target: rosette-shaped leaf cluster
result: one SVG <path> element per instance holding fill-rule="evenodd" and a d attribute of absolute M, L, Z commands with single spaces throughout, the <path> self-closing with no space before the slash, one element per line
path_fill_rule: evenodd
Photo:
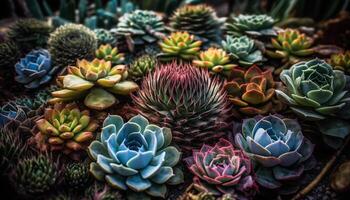
<path fill-rule="evenodd" d="M 186 5 L 177 9 L 174 13 L 170 19 L 170 26 L 173 31 L 186 31 L 196 36 L 205 42 L 216 42 L 220 39 L 221 33 L 221 26 L 223 25 L 223 21 L 218 18 L 214 9 L 209 6 L 202 4 L 197 5 Z"/>
<path fill-rule="evenodd" d="M 314 145 L 306 138 L 302 134 L 301 129 L 297 121 L 292 119 L 282 118 L 276 115 L 271 115 L 265 117 L 257 116 L 257 117 L 244 120 L 241 129 L 242 133 L 235 134 L 235 142 L 251 159 L 255 161 L 258 167 L 256 172 L 257 178 L 257 182 L 262 186 L 269 189 L 279 189 L 281 193 L 291 193 L 298 189 L 298 184 L 300 183 L 293 184 L 293 180 L 297 180 L 302 176 L 303 172 L 313 167 L 312 156 Z"/>
<path fill-rule="evenodd" d="M 191 60 L 196 58 L 199 53 L 201 46 L 202 42 L 198 40 L 195 40 L 195 37 L 187 32 L 172 32 L 171 35 L 163 39 L 159 44 L 161 49 L 161 53 L 158 55 L 161 59 L 165 61 L 169 61 L 175 59 Z"/>
<path fill-rule="evenodd" d="M 53 29 L 47 22 L 34 19 L 21 19 L 17 21 L 16 21 L 10 28 L 7 34 L 8 38 L 16 43 L 20 50 L 21 51 L 25 53 L 30 51 L 36 48 L 45 48 L 47 44 L 47 42 L 51 32 Z"/>
<path fill-rule="evenodd" d="M 68 74 L 63 76 L 58 77 L 58 84 L 62 89 L 52 93 L 53 99 L 50 100 L 51 103 L 64 101 L 63 102 L 85 97 L 84 102 L 86 106 L 92 109 L 101 110 L 108 108 L 118 101 L 112 93 L 120 95 L 126 95 L 138 89 L 138 85 L 131 81 L 126 80 L 128 74 L 126 66 L 122 65 L 116 65 L 113 68 L 110 61 L 101 60 L 95 59 L 90 62 L 84 59 L 84 60 L 77 60 L 77 66 L 68 66 Z"/>
<path fill-rule="evenodd" d="M 65 168 L 65 170 L 63 174 L 65 184 L 70 188 L 77 189 L 85 189 L 86 187 L 89 183 L 91 179 L 91 178 L 89 171 L 89 166 L 83 163 L 69 163 Z"/>
<path fill-rule="evenodd" d="M 276 21 L 271 17 L 267 15 L 263 14 L 257 15 L 248 15 L 240 14 L 237 16 L 233 16 L 229 18 L 226 24 L 226 31 L 228 35 L 237 36 L 246 35 L 257 36 L 255 37 L 264 36 L 276 36 L 277 34 L 273 27 Z"/>
<path fill-rule="evenodd" d="M 66 24 L 58 28 L 51 34 L 48 42 L 49 50 L 52 56 L 53 64 L 61 67 L 62 68 L 71 65 L 75 64 L 77 59 L 87 59 L 94 56 L 95 51 L 97 48 L 97 38 L 95 33 L 88 28 L 82 25 L 76 24 Z"/>
<path fill-rule="evenodd" d="M 130 65 L 128 72 L 129 72 L 129 76 L 134 80 L 137 81 L 141 79 L 145 76 L 150 72 L 153 71 L 157 62 L 157 59 L 153 56 L 147 55 L 143 55 L 143 56 L 136 58 Z"/>
<path fill-rule="evenodd" d="M 204 51 L 201 52 L 196 60 L 193 60 L 193 65 L 200 68 L 204 68 L 209 70 L 210 72 L 215 73 L 219 73 L 228 76 L 230 75 L 232 70 L 236 65 L 231 63 L 230 57 L 227 54 L 224 50 L 216 48 L 209 48 L 208 50 Z"/>
<path fill-rule="evenodd" d="M 60 173 L 57 164 L 53 161 L 51 157 L 40 154 L 40 155 L 29 158 L 24 159 L 19 162 L 14 170 L 13 176 L 11 178 L 13 183 L 16 188 L 17 192 L 23 195 L 36 195 L 41 194 L 47 192 L 54 187 Z"/>
<path fill-rule="evenodd" d="M 346 52 L 338 54 L 336 54 L 332 55 L 329 62 L 333 67 L 334 69 L 343 71 L 344 73 L 349 74 L 350 74 L 350 51 L 346 51 Z"/>
<path fill-rule="evenodd" d="M 163 36 L 165 31 L 165 27 L 164 23 L 159 15 L 153 11 L 141 10 L 137 10 L 130 13 L 125 13 L 120 19 L 119 17 L 119 22 L 117 26 L 116 34 L 124 36 L 134 45 L 139 45 L 150 44 L 158 41 Z"/>
<path fill-rule="evenodd" d="M 100 28 L 102 29 L 95 29 L 94 31 L 96 35 L 98 43 L 98 46 L 109 44 L 113 46 L 117 43 L 117 39 L 116 38 L 109 30 L 104 29 Z"/>
<path fill-rule="evenodd" d="M 56 73 L 59 68 L 57 66 L 53 66 L 51 61 L 51 57 L 48 51 L 44 49 L 34 50 L 29 53 L 23 58 L 21 58 L 19 62 L 15 65 L 15 70 L 17 74 L 15 78 L 16 81 L 22 84 L 27 88 L 32 89 L 37 88 L 42 85 L 47 83 L 51 80 L 53 75 Z"/>
<path fill-rule="evenodd" d="M 35 94 L 35 97 L 26 96 L 22 96 L 17 98 L 15 98 L 15 104 L 16 104 L 22 107 L 25 107 L 31 110 L 35 110 L 42 106 L 46 104 L 48 100 L 53 96 L 51 96 L 51 92 L 52 92 L 58 89 L 59 88 L 55 85 L 53 85 L 45 89 L 41 90 Z"/>
<path fill-rule="evenodd" d="M 124 59 L 124 54 L 119 52 L 117 48 L 118 47 L 111 48 L 113 47 L 109 44 L 105 44 L 107 45 L 102 45 L 97 49 L 95 54 L 98 59 L 102 59 L 106 61 L 110 61 L 113 64 L 120 64 L 124 62 L 125 58 Z"/>
<path fill-rule="evenodd" d="M 280 84 L 275 82 L 273 79 L 272 72 L 269 70 L 263 71 L 257 66 L 254 65 L 246 70 L 238 67 L 233 69 L 231 77 L 233 77 L 233 79 L 225 83 L 225 88 L 227 92 L 229 100 L 233 103 L 240 113 L 244 115 L 248 115 L 253 116 L 259 114 L 265 114 L 280 111 L 283 107 L 281 103 L 275 98 L 275 90 Z"/>
<path fill-rule="evenodd" d="M 262 52 L 258 49 L 257 48 L 254 42 L 255 41 L 251 39 L 246 36 L 237 37 L 227 36 L 225 41 L 222 41 L 222 45 L 224 50 L 229 53 L 232 58 L 239 64 L 242 66 L 250 66 L 255 63 L 259 63 L 263 61 L 263 59 Z"/>
<path fill-rule="evenodd" d="M 13 77 L 13 67 L 20 57 L 20 53 L 19 50 L 17 46 L 14 42 L 10 41 L 8 42 L 4 42 L 0 43 L 0 75 L 2 78 L 6 78 L 7 80 L 11 80 Z"/>
<path fill-rule="evenodd" d="M 203 145 L 199 151 L 194 151 L 192 157 L 186 158 L 186 161 L 191 172 L 195 175 L 193 179 L 194 185 L 196 189 L 202 192 L 208 192 L 217 195 L 228 193 L 240 194 L 242 196 L 238 199 L 249 199 L 254 196 L 258 188 L 255 182 L 253 172 L 253 167 L 249 157 L 247 156 L 240 150 L 235 149 L 229 141 L 221 138 L 215 145 L 214 147 L 207 145 Z"/>
<path fill-rule="evenodd" d="M 75 103 L 65 105 L 63 104 L 55 104 L 53 108 L 45 108 L 44 118 L 40 119 L 36 121 L 36 125 L 38 129 L 38 133 L 34 136 L 37 143 L 37 147 L 41 150 L 44 151 L 48 150 L 53 151 L 60 151 L 70 156 L 74 159 L 78 159 L 79 154 L 86 149 L 95 136 L 94 132 L 98 127 L 97 123 L 90 117 L 88 110 L 80 111 Z"/>
<path fill-rule="evenodd" d="M 277 38 L 271 38 L 272 46 L 276 49 L 273 53 L 273 51 L 267 51 L 267 55 L 268 55 L 273 58 L 278 58 L 283 59 L 286 61 L 290 61 L 294 63 L 298 62 L 300 60 L 299 57 L 304 57 L 310 55 L 314 53 L 314 51 L 311 47 L 313 43 L 313 39 L 309 37 L 308 37 L 303 33 L 301 33 L 297 30 L 290 29 L 286 29 L 285 31 L 279 32 Z"/>
<path fill-rule="evenodd" d="M 191 150 L 195 147 L 199 147 L 205 142 L 209 143 L 226 134 L 226 129 L 228 125 L 229 112 L 230 108 L 226 99 L 227 97 L 223 87 L 218 78 L 211 78 L 207 70 L 200 69 L 187 64 L 178 64 L 175 62 L 155 67 L 155 71 L 147 76 L 144 80 L 138 94 L 132 97 L 135 104 L 136 112 L 145 116 L 154 123 L 160 124 L 171 129 L 173 133 L 174 141 L 184 150 Z"/>
<path fill-rule="evenodd" d="M 111 187 L 123 190 L 132 190 L 127 193 L 129 199 L 150 199 L 150 196 L 165 198 L 167 190 L 166 184 L 174 185 L 183 182 L 183 175 L 181 170 L 173 167 L 179 162 L 180 156 L 180 152 L 174 147 L 169 145 L 172 139 L 171 131 L 167 128 L 161 128 L 153 124 L 149 124 L 148 120 L 140 115 L 132 117 L 129 121 L 124 123 L 123 119 L 117 115 L 110 115 L 105 119 L 99 140 L 92 142 L 89 148 L 89 152 L 93 161 L 90 166 L 90 171 L 97 180 L 106 181 Z"/>
<path fill-rule="evenodd" d="M 4 127 L 7 124 L 12 121 L 16 121 L 20 122 L 26 120 L 27 118 L 25 111 L 21 107 L 10 101 L 10 102 L 5 103 L 1 108 L 0 106 L 0 127 Z"/>

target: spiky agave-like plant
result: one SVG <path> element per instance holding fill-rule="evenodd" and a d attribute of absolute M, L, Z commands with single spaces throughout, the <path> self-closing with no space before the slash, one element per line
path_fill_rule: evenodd
<path fill-rule="evenodd" d="M 173 62 L 160 66 L 156 67 L 155 71 L 144 79 L 140 90 L 137 95 L 132 96 L 134 102 L 136 107 L 136 111 L 147 117 L 151 121 L 156 124 L 171 128 L 173 135 L 174 141 L 181 146 L 183 150 L 190 150 L 194 147 L 199 147 L 202 143 L 214 141 L 225 134 L 225 129 L 228 125 L 227 121 L 229 117 L 229 107 L 226 98 L 226 94 L 219 80 L 215 78 L 211 80 L 208 71 L 194 67 L 189 64 L 180 64 Z"/>
<path fill-rule="evenodd" d="M 84 189 L 88 184 L 91 180 L 91 177 L 89 171 L 89 167 L 87 164 L 83 163 L 69 163 L 65 168 L 65 170 L 63 174 L 64 179 L 64 183 L 65 183 L 67 187 L 74 189 Z"/>

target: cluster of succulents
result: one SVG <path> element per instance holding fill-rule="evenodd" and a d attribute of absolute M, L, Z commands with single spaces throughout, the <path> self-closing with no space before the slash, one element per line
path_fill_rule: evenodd
<path fill-rule="evenodd" d="M 111 45 L 115 45 L 117 42 L 117 40 L 115 36 L 109 31 L 105 29 L 95 29 L 94 32 L 96 35 L 98 43 L 98 46 L 109 44 Z"/>
<path fill-rule="evenodd" d="M 96 56 L 96 58 L 105 60 L 106 61 L 110 61 L 113 65 L 118 64 L 122 64 L 124 61 L 125 60 L 124 55 L 123 53 L 119 53 L 117 47 L 111 48 L 113 47 L 109 44 L 105 44 L 107 45 L 102 45 L 97 49 L 95 54 Z"/>
<path fill-rule="evenodd" d="M 130 64 L 128 72 L 129 72 L 129 76 L 134 80 L 136 81 L 141 79 L 147 75 L 148 73 L 153 71 L 156 65 L 157 61 L 155 57 L 153 56 L 146 55 L 142 55 L 142 56 L 137 58 Z"/>

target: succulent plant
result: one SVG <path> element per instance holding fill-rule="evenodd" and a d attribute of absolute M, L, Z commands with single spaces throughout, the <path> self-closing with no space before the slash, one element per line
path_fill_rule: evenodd
<path fill-rule="evenodd" d="M 94 31 L 96 35 L 98 43 L 98 46 L 109 44 L 113 46 L 116 45 L 117 41 L 116 37 L 108 30 L 104 29 L 100 28 L 102 29 L 95 29 Z"/>
<path fill-rule="evenodd" d="M 84 102 L 86 106 L 92 109 L 101 110 L 108 108 L 118 101 L 112 93 L 120 95 L 126 95 L 138 89 L 138 85 L 131 81 L 126 80 L 128 74 L 126 66 L 122 65 L 112 66 L 110 61 L 107 61 L 95 59 L 91 62 L 84 60 L 77 60 L 77 66 L 68 66 L 68 74 L 58 77 L 58 84 L 62 89 L 51 93 L 54 98 L 49 101 L 50 103 L 71 101 L 72 100 L 85 97 Z"/>
<path fill-rule="evenodd" d="M 301 33 L 297 30 L 290 29 L 286 29 L 285 31 L 279 32 L 277 38 L 272 38 L 271 41 L 273 47 L 274 47 L 275 51 L 271 51 L 271 50 L 266 51 L 267 55 L 268 55 L 273 58 L 277 58 L 285 60 L 285 62 L 289 61 L 293 64 L 294 64 L 299 61 L 300 61 L 300 57 L 305 57 L 310 55 L 314 53 L 315 52 L 311 47 L 313 43 L 313 39 L 309 37 L 308 37 L 303 33 Z"/>
<path fill-rule="evenodd" d="M 258 49 L 257 48 L 254 42 L 255 41 L 251 39 L 246 36 L 237 37 L 227 36 L 225 41 L 222 41 L 222 45 L 224 50 L 229 53 L 233 60 L 235 60 L 239 65 L 244 66 L 248 66 L 248 67 L 256 63 L 261 63 L 263 60 L 262 52 Z"/>
<path fill-rule="evenodd" d="M 172 32 L 171 35 L 163 39 L 164 40 L 159 43 L 161 49 L 161 53 L 158 55 L 161 59 L 165 61 L 169 61 L 175 59 L 191 60 L 196 58 L 199 53 L 202 42 L 198 40 L 195 40 L 194 35 L 191 35 L 187 32 Z"/>
<path fill-rule="evenodd" d="M 281 117 L 277 115 L 270 115 L 265 117 L 259 116 L 247 119 L 244 120 L 241 129 L 242 133 L 237 133 L 235 136 L 235 144 L 246 153 L 251 159 L 255 161 L 258 169 L 256 171 L 257 180 L 258 184 L 268 189 L 279 189 L 279 192 L 286 194 L 295 192 L 298 188 L 298 183 L 292 186 L 293 181 L 301 177 L 304 171 L 308 170 L 313 167 L 312 156 L 314 146 L 308 139 L 304 137 L 301 131 L 301 128 L 296 120 Z"/>
<path fill-rule="evenodd" d="M 82 25 L 74 24 L 67 24 L 58 28 L 51 34 L 48 42 L 49 50 L 52 56 L 53 64 L 62 68 L 75 64 L 77 59 L 87 59 L 94 56 L 95 51 L 97 48 L 97 38 L 95 33 L 86 27 Z"/>
<path fill-rule="evenodd" d="M 0 131 L 0 150 L 1 154 L 0 159 L 0 174 L 2 175 L 8 173 L 10 169 L 11 169 L 16 166 L 17 163 L 19 159 L 20 159 L 27 149 L 27 145 L 23 143 L 18 134 L 15 133 L 10 130 L 1 128 Z"/>
<path fill-rule="evenodd" d="M 240 150 L 235 149 L 230 142 L 220 137 L 220 140 L 212 147 L 204 144 L 199 151 L 197 150 L 193 151 L 193 155 L 185 160 L 186 161 L 190 171 L 195 175 L 193 179 L 194 187 L 201 192 L 208 192 L 217 195 L 228 193 L 240 194 L 242 196 L 238 199 L 250 199 L 254 196 L 258 189 L 254 179 L 253 168 L 249 157 L 247 156 Z"/>
<path fill-rule="evenodd" d="M 217 42 L 220 40 L 221 32 L 221 27 L 223 24 L 223 20 L 219 19 L 216 14 L 213 8 L 204 4 L 200 4 L 198 5 L 185 5 L 177 9 L 174 13 L 170 19 L 170 26 L 173 31 L 186 31 L 191 34 L 196 36 L 205 42 Z"/>
<path fill-rule="evenodd" d="M 70 188 L 75 189 L 85 189 L 91 180 L 91 175 L 90 177 L 89 169 L 88 165 L 87 165 L 83 163 L 69 163 L 65 168 L 65 170 L 63 174 L 65 184 Z"/>
<path fill-rule="evenodd" d="M 269 16 L 264 14 L 256 15 L 246 15 L 240 14 L 237 16 L 233 16 L 229 18 L 226 24 L 226 30 L 228 35 L 236 36 L 247 35 L 258 37 L 263 36 L 276 36 L 277 34 L 273 27 L 276 21 L 276 20 Z"/>
<path fill-rule="evenodd" d="M 111 188 L 106 184 L 102 184 L 99 182 L 95 182 L 95 183 L 86 189 L 84 193 L 84 200 L 123 200 L 125 199 L 121 193 L 117 190 L 115 190 Z"/>
<path fill-rule="evenodd" d="M 165 28 L 164 22 L 163 22 L 161 17 L 153 11 L 141 10 L 136 10 L 130 13 L 125 13 L 119 20 L 117 27 L 116 33 L 119 35 L 124 36 L 131 46 L 134 46 L 128 49 L 131 51 L 134 51 L 135 46 L 139 45 L 150 44 L 154 43 L 164 36 Z"/>
<path fill-rule="evenodd" d="M 280 83 L 273 80 L 272 72 L 269 70 L 263 71 L 255 65 L 245 70 L 241 68 L 237 67 L 232 70 L 232 80 L 226 82 L 224 86 L 227 92 L 228 97 L 230 101 L 234 104 L 236 109 L 244 115 L 252 116 L 260 114 L 274 113 L 280 111 L 284 107 L 282 103 L 278 101 L 275 97 L 275 89 L 281 87 Z"/>
<path fill-rule="evenodd" d="M 208 50 L 204 51 L 201 52 L 196 60 L 193 60 L 193 65 L 200 68 L 205 68 L 209 70 L 210 72 L 215 73 L 213 74 L 218 73 L 222 74 L 226 76 L 230 76 L 233 68 L 237 66 L 236 65 L 231 63 L 230 58 L 224 50 L 216 48 L 209 48 Z"/>
<path fill-rule="evenodd" d="M 10 101 L 6 103 L 1 107 L 0 108 L 0 127 L 4 127 L 7 124 L 12 121 L 23 121 L 27 118 L 26 113 L 23 109 L 23 108 L 15 104 L 14 102 Z"/>
<path fill-rule="evenodd" d="M 8 38 L 16 43 L 20 50 L 21 51 L 25 53 L 30 51 L 36 48 L 45 48 L 47 44 L 48 39 L 53 28 L 46 22 L 35 19 L 20 19 L 15 22 L 10 28 L 7 34 Z"/>
<path fill-rule="evenodd" d="M 90 166 L 90 171 L 97 180 L 106 181 L 111 187 L 123 190 L 132 190 L 127 193 L 129 199 L 150 199 L 150 196 L 165 198 L 167 190 L 166 184 L 175 185 L 183 182 L 183 175 L 181 169 L 173 167 L 179 162 L 181 153 L 174 147 L 169 145 L 172 139 L 171 131 L 167 128 L 161 128 L 153 124 L 149 124 L 148 120 L 140 115 L 132 117 L 129 121 L 124 123 L 123 119 L 117 115 L 110 115 L 104 120 L 102 131 L 99 140 L 93 141 L 89 147 L 89 153 L 93 161 Z"/>
<path fill-rule="evenodd" d="M 113 47 L 109 44 L 105 44 L 107 45 L 102 45 L 97 49 L 95 54 L 96 56 L 96 58 L 106 60 L 104 61 L 109 61 L 113 64 L 120 64 L 124 62 L 125 58 L 124 59 L 124 54 L 119 52 L 117 47 L 111 48 Z"/>
<path fill-rule="evenodd" d="M 194 67 L 188 64 L 178 64 L 174 62 L 163 65 L 157 66 L 154 72 L 145 78 L 140 89 L 137 94 L 132 96 L 136 112 L 141 114 L 154 123 L 160 124 L 171 129 L 173 133 L 174 140 L 183 150 L 190 151 L 195 147 L 199 147 L 205 142 L 210 142 L 225 135 L 225 129 L 228 125 L 227 121 L 229 116 L 229 112 L 230 108 L 226 99 L 226 94 L 221 84 L 217 78 L 210 79 L 208 71 Z"/>
<path fill-rule="evenodd" d="M 333 54 L 330 59 L 329 62 L 332 67 L 336 70 L 340 70 L 347 74 L 350 74 L 350 51 L 346 51 L 346 52 L 338 54 Z"/>
<path fill-rule="evenodd" d="M 35 136 L 36 143 L 38 148 L 43 151 L 49 150 L 52 151 L 61 151 L 65 154 L 69 155 L 74 159 L 78 159 L 79 154 L 84 151 L 94 138 L 95 136 L 94 131 L 98 128 L 98 124 L 90 117 L 88 110 L 80 111 L 78 107 L 75 103 L 67 104 L 60 104 L 56 103 L 53 108 L 46 108 L 43 118 L 36 121 L 36 125 L 38 129 L 38 132 Z"/>
<path fill-rule="evenodd" d="M 13 67 L 20 57 L 20 53 L 18 47 L 14 42 L 10 41 L 6 42 L 4 42 L 0 43 L 0 76 L 3 78 L 8 78 L 8 80 L 11 80 L 14 72 Z"/>
<path fill-rule="evenodd" d="M 23 107 L 29 108 L 31 110 L 35 110 L 42 106 L 46 104 L 48 100 L 53 96 L 51 96 L 51 92 L 52 92 L 58 89 L 59 88 L 55 85 L 50 86 L 50 87 L 43 89 L 36 93 L 34 97 L 27 96 L 23 96 L 16 98 L 15 99 L 15 103 L 20 106 Z"/>
<path fill-rule="evenodd" d="M 148 55 L 142 55 L 142 56 L 137 58 L 131 63 L 128 71 L 129 73 L 130 78 L 136 81 L 140 80 L 150 72 L 153 71 L 157 62 L 157 60 L 155 57 Z"/>
<path fill-rule="evenodd" d="M 15 168 L 12 177 L 12 183 L 16 186 L 16 190 L 19 194 L 24 195 L 36 195 L 41 194 L 48 191 L 54 187 L 58 179 L 60 172 L 57 165 L 52 159 L 52 158 L 46 155 L 40 154 L 41 155 L 34 156 L 29 158 L 23 159 L 19 162 Z"/>
<path fill-rule="evenodd" d="M 217 198 L 212 194 L 208 192 L 198 192 L 194 193 L 190 192 L 184 192 L 186 193 L 182 195 L 181 198 L 178 199 L 183 200 L 216 200 Z"/>
<path fill-rule="evenodd" d="M 33 50 L 29 53 L 23 58 L 21 58 L 19 62 L 15 65 L 15 70 L 17 74 L 15 78 L 16 81 L 22 84 L 29 89 L 33 89 L 37 88 L 42 85 L 47 83 L 51 80 L 53 75 L 58 71 L 59 67 L 52 65 L 50 53 L 44 49 L 37 50 Z"/>

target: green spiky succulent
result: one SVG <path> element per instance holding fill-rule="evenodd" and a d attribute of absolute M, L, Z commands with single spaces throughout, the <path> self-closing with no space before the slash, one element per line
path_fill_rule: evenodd
<path fill-rule="evenodd" d="M 151 44 L 157 42 L 160 38 L 164 36 L 165 28 L 164 23 L 159 15 L 152 11 L 140 10 L 136 10 L 135 12 L 129 13 L 124 14 L 119 20 L 119 22 L 117 26 L 116 33 L 121 36 L 124 36 L 129 43 L 133 47 L 128 49 L 131 51 L 135 51 L 134 46 L 138 45 Z"/>
<path fill-rule="evenodd" d="M 95 29 L 94 31 L 96 35 L 98 43 L 98 46 L 103 45 L 109 44 L 113 46 L 116 44 L 117 40 L 115 36 L 109 31 L 105 29 L 101 29 L 103 28 L 99 29 Z"/>
<path fill-rule="evenodd" d="M 3 75 L 7 75 L 8 76 L 13 73 L 10 71 L 14 71 L 14 66 L 19 59 L 20 57 L 20 53 L 18 47 L 15 42 L 10 41 L 6 42 L 0 43 L 0 74 L 4 77 Z"/>
<path fill-rule="evenodd" d="M 37 109 L 43 105 L 47 103 L 47 102 L 52 96 L 51 97 L 51 92 L 55 91 L 59 88 L 58 87 L 54 85 L 50 87 L 49 87 L 46 89 L 40 90 L 34 97 L 24 96 L 15 99 L 15 101 L 17 105 L 26 107 L 32 110 L 36 110 Z"/>
<path fill-rule="evenodd" d="M 53 63 L 54 65 L 62 67 L 66 67 L 69 65 L 74 65 L 78 59 L 85 59 L 93 57 L 94 53 L 97 48 L 97 41 L 96 34 L 85 26 L 76 24 L 67 24 L 58 28 L 51 34 L 48 42 L 49 50 L 51 54 Z"/>
<path fill-rule="evenodd" d="M 102 45 L 97 49 L 95 54 L 98 59 L 102 59 L 106 61 L 111 61 L 112 64 L 119 64 L 123 63 L 125 59 L 124 57 L 124 53 L 121 53 L 119 52 L 117 47 L 111 48 L 113 47 L 109 44 L 105 44 L 107 45 Z"/>
<path fill-rule="evenodd" d="M 277 34 L 273 27 L 276 21 L 271 17 L 267 15 L 263 14 L 259 15 L 245 15 L 241 14 L 237 16 L 234 15 L 230 18 L 228 20 L 226 24 L 226 31 L 228 35 L 236 36 L 247 35 L 258 37 L 263 36 L 276 36 Z"/>
<path fill-rule="evenodd" d="M 204 4 L 200 4 L 198 5 L 186 5 L 177 9 L 174 13 L 170 19 L 170 26 L 173 31 L 186 31 L 198 37 L 205 42 L 216 42 L 220 39 L 221 31 L 221 26 L 223 25 L 223 21 L 219 19 L 216 15 L 216 13 L 213 8 Z"/>
<path fill-rule="evenodd" d="M 34 19 L 21 19 L 17 21 L 10 27 L 10 28 L 7 34 L 8 38 L 16 43 L 21 51 L 23 52 L 27 52 L 35 48 L 42 48 L 46 47 L 48 39 L 50 34 L 53 29 L 52 28 L 47 22 Z"/>
<path fill-rule="evenodd" d="M 91 178 L 89 171 L 88 165 L 87 165 L 83 163 L 70 163 L 65 167 L 64 176 L 64 181 L 66 185 L 70 188 L 77 189 L 81 189 L 85 188 L 88 184 L 90 182 Z"/>
<path fill-rule="evenodd" d="M 144 55 L 134 60 L 132 64 L 130 65 L 129 70 L 129 75 L 133 80 L 137 81 L 141 79 L 148 73 L 152 71 L 155 67 L 157 61 L 155 57 L 147 55 Z"/>
<path fill-rule="evenodd" d="M 36 156 L 35 156 L 21 160 L 17 165 L 14 171 L 12 178 L 13 183 L 16 187 L 18 192 L 23 195 L 32 195 L 41 194 L 48 191 L 55 186 L 55 184 L 58 178 L 59 172 L 57 165 L 52 159 L 51 157 L 46 155 L 41 154 Z"/>
<path fill-rule="evenodd" d="M 332 55 L 329 61 L 329 62 L 333 67 L 334 69 L 344 71 L 344 73 L 349 74 L 350 74 L 350 51 L 346 51 L 346 52 L 338 54 L 336 54 Z"/>
<path fill-rule="evenodd" d="M 6 173 L 11 168 L 15 166 L 18 160 L 22 155 L 25 151 L 27 147 L 20 139 L 18 134 L 15 134 L 14 132 L 7 129 L 1 129 L 0 132 L 0 155 L 1 153 L 0 160 L 0 174 Z"/>

